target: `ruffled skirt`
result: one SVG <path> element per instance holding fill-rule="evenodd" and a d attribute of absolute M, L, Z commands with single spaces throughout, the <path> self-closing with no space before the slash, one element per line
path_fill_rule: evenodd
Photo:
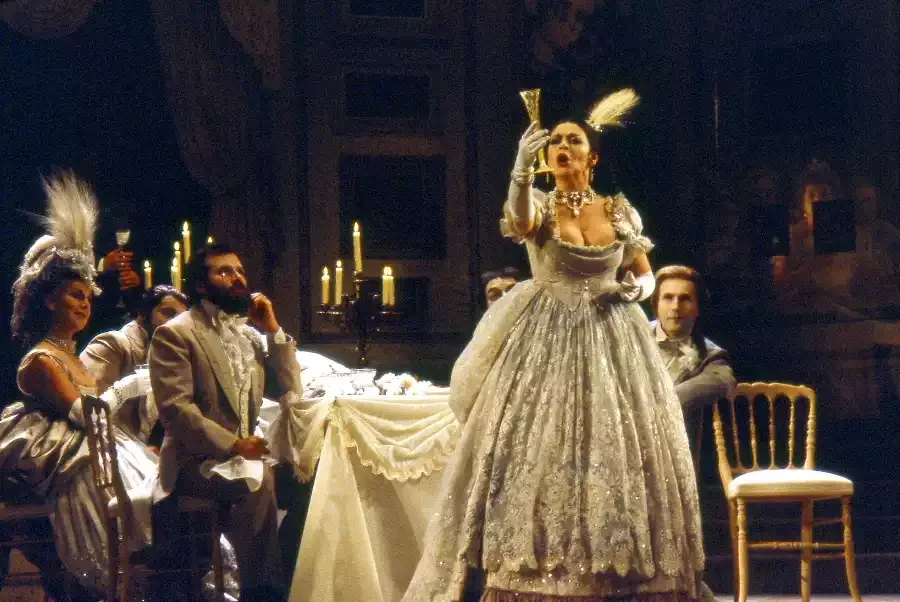
<path fill-rule="evenodd" d="M 461 599 L 467 566 L 482 567 L 495 597 L 504 591 L 562 596 L 589 596 L 590 600 L 670 592 L 695 596 L 696 576 L 704 564 L 698 496 L 682 413 L 647 320 L 637 304 L 592 302 L 586 294 L 577 305 L 564 304 L 538 282 L 520 283 L 486 314 L 453 370 L 451 402 L 457 415 L 466 420 L 457 454 L 447 470 L 435 515 L 429 526 L 423 558 L 403 601 L 408 602 L 442 602 Z"/>

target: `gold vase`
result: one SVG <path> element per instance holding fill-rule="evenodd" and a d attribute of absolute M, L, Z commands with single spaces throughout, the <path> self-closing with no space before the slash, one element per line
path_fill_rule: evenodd
<path fill-rule="evenodd" d="M 541 89 L 521 90 L 519 93 L 524 103 L 530 121 L 537 122 L 540 128 L 540 99 Z M 541 148 L 538 153 L 538 165 L 534 173 L 537 174 L 548 173 L 552 171 L 547 163 L 546 156 L 546 148 Z"/>

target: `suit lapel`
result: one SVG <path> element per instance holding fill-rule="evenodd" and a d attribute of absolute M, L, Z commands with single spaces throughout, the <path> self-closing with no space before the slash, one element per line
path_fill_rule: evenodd
<path fill-rule="evenodd" d="M 210 366 L 226 397 L 235 415 L 240 416 L 239 395 L 231 372 L 231 368 L 220 337 L 215 330 L 209 317 L 201 308 L 195 307 L 190 311 L 194 312 L 194 332 L 201 347 L 204 351 L 209 361 Z"/>

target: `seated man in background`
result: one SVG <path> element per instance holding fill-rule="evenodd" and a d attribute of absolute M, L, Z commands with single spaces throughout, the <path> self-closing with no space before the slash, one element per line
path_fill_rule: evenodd
<path fill-rule="evenodd" d="M 99 392 L 103 392 L 114 383 L 135 372 L 136 367 L 146 364 L 150 341 L 155 329 L 186 310 L 189 304 L 187 296 L 173 287 L 166 285 L 158 285 L 145 293 L 137 310 L 137 318 L 119 329 L 100 334 L 90 341 L 80 355 L 82 361 L 96 381 Z M 145 397 L 124 403 L 117 411 L 117 419 L 121 426 L 143 441 L 158 448 L 162 440 L 163 430 L 157 419 L 156 408 L 147 406 Z"/>
<path fill-rule="evenodd" d="M 700 326 L 701 300 L 706 293 L 701 276 L 694 268 L 681 265 L 670 265 L 656 271 L 656 288 L 651 298 L 652 307 L 657 318 L 652 324 L 663 361 L 675 385 L 676 392 L 683 408 L 688 433 L 691 438 L 695 470 L 699 472 L 703 410 L 725 397 L 736 382 L 726 352 L 704 336 Z M 702 581 L 697 595 L 700 602 L 716 602 L 716 597 Z"/>
<path fill-rule="evenodd" d="M 154 496 L 154 545 L 173 543 L 177 530 L 177 495 L 186 495 L 214 500 L 229 507 L 224 529 L 235 550 L 240 577 L 241 602 L 275 602 L 285 599 L 283 565 L 279 544 L 274 477 L 268 464 L 247 462 L 270 455 L 266 440 L 254 435 L 265 389 L 275 398 L 290 394 L 301 396 L 302 388 L 295 343 L 279 326 L 272 303 L 261 293 L 251 293 L 243 265 L 237 254 L 225 245 L 210 245 L 194 254 L 189 265 L 188 284 L 193 307 L 159 328 L 152 338 L 148 360 L 152 390 L 166 432 L 160 454 L 160 473 Z M 243 468 L 249 470 L 258 466 L 262 477 L 254 483 L 240 477 Z M 180 592 L 168 590 L 165 600 Z M 226 476 L 222 469 L 231 467 L 232 476 Z M 170 563 L 177 554 L 168 556 Z"/>
<path fill-rule="evenodd" d="M 506 267 L 501 270 L 485 272 L 481 276 L 482 283 L 484 287 L 486 303 L 488 308 L 521 280 L 520 271 L 512 267 Z"/>
<path fill-rule="evenodd" d="M 695 269 L 680 265 L 662 267 L 656 274 L 656 288 L 651 298 L 652 306 L 657 319 L 652 324 L 663 360 L 675 385 L 676 392 L 687 416 L 689 412 L 714 403 L 725 396 L 736 382 L 725 350 L 703 336 L 700 324 L 701 300 L 705 293 L 701 276 Z"/>

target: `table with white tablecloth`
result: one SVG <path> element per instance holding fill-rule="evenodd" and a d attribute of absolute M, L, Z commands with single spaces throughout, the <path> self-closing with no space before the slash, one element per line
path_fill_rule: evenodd
<path fill-rule="evenodd" d="M 443 469 L 458 442 L 460 426 L 449 406 L 446 390 L 430 395 L 396 396 L 345 396 L 284 402 L 266 431 L 274 456 L 291 460 L 300 479 L 315 479 L 290 595 L 291 602 L 394 602 L 402 597 L 420 558 L 425 530 L 437 497 Z"/>

